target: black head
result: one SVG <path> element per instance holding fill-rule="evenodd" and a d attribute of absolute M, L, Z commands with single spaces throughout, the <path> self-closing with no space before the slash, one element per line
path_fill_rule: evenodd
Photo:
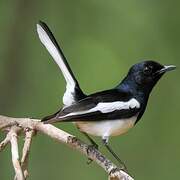
<path fill-rule="evenodd" d="M 141 90 L 141 89 L 147 92 L 150 92 L 154 86 L 162 76 L 165 72 L 170 71 L 175 69 L 176 67 L 172 65 L 168 66 L 166 66 L 162 65 L 157 62 L 153 61 L 143 61 L 132 66 L 129 71 L 127 77 L 123 80 L 126 81 L 129 83 L 131 83 L 137 88 L 135 89 Z"/>

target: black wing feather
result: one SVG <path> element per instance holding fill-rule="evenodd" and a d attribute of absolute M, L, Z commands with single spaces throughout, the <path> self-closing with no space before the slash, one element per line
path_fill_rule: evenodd
<path fill-rule="evenodd" d="M 69 122 L 74 121 L 72 122 L 79 121 L 89 121 L 106 120 L 110 120 L 127 118 L 131 117 L 135 115 L 139 112 L 139 108 L 128 109 L 116 110 L 112 112 L 107 113 L 103 113 L 99 111 L 92 112 L 74 115 L 70 116 L 65 116 L 69 114 L 82 111 L 87 111 L 90 109 L 94 108 L 100 102 L 106 102 L 123 101 L 127 101 L 131 99 L 132 97 L 129 93 L 120 92 L 115 89 L 112 90 L 109 90 L 93 94 L 84 99 L 83 99 L 72 105 L 64 108 L 57 113 L 52 117 L 49 119 L 47 119 L 45 123 L 50 123 L 64 121 Z"/>

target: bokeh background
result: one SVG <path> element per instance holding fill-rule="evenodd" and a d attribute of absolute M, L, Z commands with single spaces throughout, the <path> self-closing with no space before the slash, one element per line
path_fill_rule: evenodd
<path fill-rule="evenodd" d="M 145 59 L 154 59 L 163 64 L 174 64 L 180 67 L 180 1 L 176 0 L 171 1 L 165 0 L 128 0 L 124 1 L 120 0 L 53 0 L 49 1 L 1 0 L 0 5 L 0 114 L 16 117 L 28 117 L 41 118 L 54 112 L 62 105 L 62 98 L 65 87 L 65 82 L 57 66 L 39 40 L 36 31 L 36 23 L 40 20 L 45 21 L 50 27 L 61 46 L 82 88 L 87 94 L 106 89 L 116 86 L 125 75 L 129 67 L 133 64 Z M 180 111 L 179 107 L 180 97 L 180 73 L 178 68 L 176 71 L 166 74 L 154 89 L 145 114 L 140 122 L 128 133 L 120 137 L 114 137 L 110 141 L 115 150 L 126 163 L 131 174 L 138 180 L 160 180 L 179 179 L 180 161 Z M 38 134 L 33 141 L 30 157 L 30 180 L 56 180 L 83 179 L 87 180 L 98 179 L 107 179 L 106 173 L 94 163 L 86 165 L 86 157 L 62 144 L 58 144 L 46 136 Z M 0 153 L 0 180 L 8 180 L 13 178 L 14 172 L 11 162 L 10 147 Z M 57 126 L 85 140 L 71 123 L 64 123 Z M 100 150 L 113 160 L 113 159 L 101 145 Z M 4 135 L 1 131 L 0 136 L 1 141 Z M 95 138 L 99 143 L 101 139 Z M 23 138 L 19 146 L 22 146 Z"/>

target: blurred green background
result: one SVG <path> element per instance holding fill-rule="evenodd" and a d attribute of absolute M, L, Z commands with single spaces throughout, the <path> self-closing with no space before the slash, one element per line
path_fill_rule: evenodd
<path fill-rule="evenodd" d="M 36 31 L 36 23 L 40 20 L 45 21 L 50 27 L 61 46 L 82 88 L 87 94 L 106 89 L 116 86 L 125 75 L 131 65 L 145 59 L 154 59 L 163 64 L 174 64 L 180 67 L 180 1 L 152 0 L 97 0 L 54 0 L 50 1 L 0 0 L 0 7 L 0 114 L 16 117 L 28 117 L 41 118 L 54 112 L 62 105 L 62 98 L 65 87 L 65 82 L 57 66 L 39 40 Z M 128 133 L 122 136 L 112 138 L 110 142 L 115 150 L 126 163 L 131 174 L 138 180 L 150 180 L 179 179 L 180 159 L 180 112 L 179 108 L 180 94 L 180 77 L 179 68 L 177 70 L 164 76 L 155 88 L 152 94 L 145 114 L 140 122 Z M 98 179 L 107 179 L 106 173 L 94 163 L 90 165 L 86 164 L 87 159 L 78 152 L 73 150 L 62 144 L 58 144 L 46 136 L 38 134 L 33 141 L 30 157 L 30 180 L 56 180 L 83 179 L 87 180 Z M 14 172 L 11 162 L 10 147 L 0 153 L 0 180 L 8 180 L 13 178 Z M 57 124 L 57 126 L 85 140 L 71 123 Z M 103 147 L 99 149 L 113 160 Z M 5 136 L 2 132 L 0 140 Z M 99 143 L 101 139 L 95 138 Z"/>

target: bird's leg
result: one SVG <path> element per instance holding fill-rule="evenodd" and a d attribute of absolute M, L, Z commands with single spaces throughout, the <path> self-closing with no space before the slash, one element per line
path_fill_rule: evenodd
<path fill-rule="evenodd" d="M 83 133 L 91 143 L 91 145 L 95 147 L 97 149 L 98 149 L 98 145 L 87 133 L 83 132 Z"/>
<path fill-rule="evenodd" d="M 103 137 L 102 141 L 104 146 L 107 148 L 107 149 L 113 156 L 120 164 L 121 165 L 121 169 L 126 171 L 127 173 L 127 168 L 125 164 L 118 156 L 112 149 L 108 143 L 108 137 Z"/>
<path fill-rule="evenodd" d="M 91 145 L 89 145 L 88 149 L 93 148 L 98 149 L 98 145 L 87 133 L 83 132 L 82 132 L 91 143 Z M 93 160 L 89 158 L 88 159 L 87 164 L 90 164 Z"/>

